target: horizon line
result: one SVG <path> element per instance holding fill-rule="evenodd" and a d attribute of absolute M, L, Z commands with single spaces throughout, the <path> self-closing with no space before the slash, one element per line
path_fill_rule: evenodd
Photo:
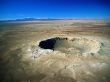
<path fill-rule="evenodd" d="M 0 19 L 0 21 L 23 21 L 28 20 L 26 21 L 30 20 L 33 21 L 31 20 L 35 21 L 33 20 L 110 20 L 110 18 L 33 18 L 29 17 L 31 18 L 22 18 L 10 19 Z"/>

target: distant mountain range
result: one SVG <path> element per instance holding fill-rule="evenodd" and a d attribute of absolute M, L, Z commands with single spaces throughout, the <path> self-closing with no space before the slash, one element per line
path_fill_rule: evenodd
<path fill-rule="evenodd" d="M 53 18 L 42 19 L 30 18 L 26 18 L 22 19 L 15 19 L 18 21 L 36 21 L 36 20 L 40 21 L 44 21 L 57 20 L 66 20 L 64 19 L 51 19 Z"/>
<path fill-rule="evenodd" d="M 71 19 L 59 19 L 49 18 L 43 19 L 31 18 L 22 18 L 24 19 L 20 19 L 10 20 L 0 20 L 0 22 L 1 22 L 5 21 L 3 22 L 7 21 L 5 22 L 12 21 L 48 21 L 61 20 L 73 20 Z"/>
<path fill-rule="evenodd" d="M 105 20 L 103 19 L 64 19 L 62 18 L 63 19 L 58 18 L 60 19 L 54 18 L 47 18 L 43 19 L 41 18 L 42 19 L 38 18 L 40 19 L 36 18 L 22 18 L 24 19 L 20 19 L 10 20 L 0 20 L 0 23 L 19 23 L 26 22 L 39 21 L 49 21 L 62 20 Z"/>

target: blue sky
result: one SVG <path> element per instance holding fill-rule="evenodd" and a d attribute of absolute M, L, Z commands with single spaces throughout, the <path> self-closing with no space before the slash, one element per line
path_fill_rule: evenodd
<path fill-rule="evenodd" d="M 90 19 L 106 19 L 110 18 L 110 1 L 108 0 L 0 0 L 0 20 L 10 20 L 24 18 L 66 18 L 83 19 L 87 18 Z"/>

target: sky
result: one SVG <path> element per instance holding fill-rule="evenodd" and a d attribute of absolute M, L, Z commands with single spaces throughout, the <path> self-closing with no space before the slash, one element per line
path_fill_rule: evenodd
<path fill-rule="evenodd" d="M 110 19 L 110 0 L 0 0 L 0 20 L 10 20 L 26 18 L 41 18 L 43 19 L 48 18 L 54 18 L 58 19 L 56 18 L 73 19 Z"/>

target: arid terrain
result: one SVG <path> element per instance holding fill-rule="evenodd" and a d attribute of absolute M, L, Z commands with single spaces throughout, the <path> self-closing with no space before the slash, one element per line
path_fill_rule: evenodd
<path fill-rule="evenodd" d="M 53 21 L 32 21 L 16 23 L 17 22 L 9 23 L 0 23 L 0 82 L 110 82 L 110 22 L 101 20 L 57 20 Z"/>

